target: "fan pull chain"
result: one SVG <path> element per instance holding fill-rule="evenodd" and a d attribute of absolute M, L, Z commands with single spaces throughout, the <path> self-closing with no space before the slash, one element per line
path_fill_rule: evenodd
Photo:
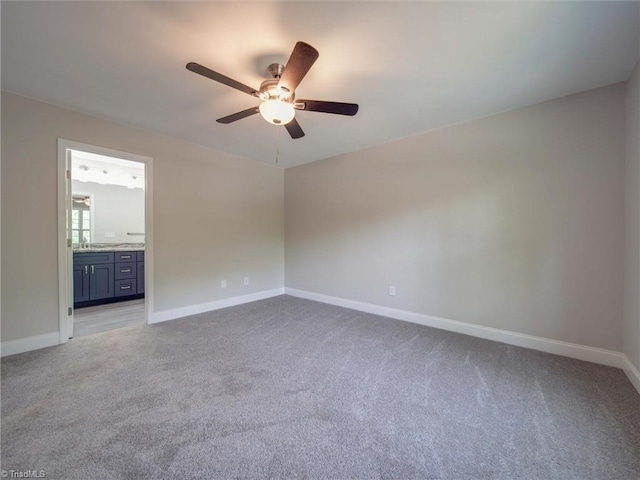
<path fill-rule="evenodd" d="M 275 161 L 276 165 L 279 164 L 279 153 L 280 135 L 279 130 L 281 129 L 278 129 L 278 131 L 276 134 L 277 145 L 276 152 L 276 157 Z"/>

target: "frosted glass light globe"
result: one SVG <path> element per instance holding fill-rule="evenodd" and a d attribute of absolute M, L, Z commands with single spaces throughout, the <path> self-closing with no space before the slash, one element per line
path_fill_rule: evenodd
<path fill-rule="evenodd" d="M 259 109 L 262 117 L 270 123 L 276 125 L 284 125 L 290 122 L 295 116 L 295 110 L 292 104 L 277 100 L 267 100 L 260 104 Z"/>

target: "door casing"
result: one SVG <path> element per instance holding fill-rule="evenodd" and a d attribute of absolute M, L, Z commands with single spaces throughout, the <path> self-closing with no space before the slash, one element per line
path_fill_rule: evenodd
<path fill-rule="evenodd" d="M 66 343 L 73 335 L 73 249 L 70 241 L 71 237 L 70 233 L 72 201 L 71 152 L 75 150 L 144 163 L 145 167 L 145 317 L 145 323 L 149 324 L 154 311 L 153 292 L 153 159 L 150 157 L 64 139 L 58 137 L 58 260 L 59 322 L 59 343 Z"/>

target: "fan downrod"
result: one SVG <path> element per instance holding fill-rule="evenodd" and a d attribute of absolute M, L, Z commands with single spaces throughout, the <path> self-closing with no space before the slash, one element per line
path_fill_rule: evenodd
<path fill-rule="evenodd" d="M 277 79 L 281 78 L 285 68 L 285 66 L 279 63 L 272 63 L 267 67 L 266 72 L 269 76 L 275 79 Z"/>

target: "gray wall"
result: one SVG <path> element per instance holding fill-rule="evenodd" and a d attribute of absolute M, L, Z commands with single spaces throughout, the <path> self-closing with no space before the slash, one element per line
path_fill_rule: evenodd
<path fill-rule="evenodd" d="M 117 124 L 3 92 L 2 97 L 2 317 L 1 337 L 6 341 L 58 331 L 57 226 L 57 137 L 128 152 L 153 157 L 154 177 L 154 254 L 155 310 L 159 311 L 202 303 L 248 293 L 283 287 L 283 170 L 149 132 Z M 228 279 L 228 289 L 220 289 L 220 279 Z M 243 275 L 252 278 L 249 286 L 242 286 Z"/>
<path fill-rule="evenodd" d="M 286 170 L 285 175 L 285 286 L 293 288 L 616 351 L 622 350 L 624 114 L 625 84 L 617 84 L 556 100 Z M 397 297 L 387 296 L 387 286 L 397 286 Z"/>
<path fill-rule="evenodd" d="M 623 350 L 623 279 L 626 275 L 624 351 L 636 365 L 640 365 L 640 299 L 638 295 L 640 223 L 640 164 L 638 150 L 638 68 L 630 83 L 610 86 L 287 170 L 281 170 L 167 137 L 108 122 L 7 93 L 2 93 L 2 341 L 57 331 L 56 158 L 58 137 L 154 157 L 155 311 L 171 309 L 262 290 L 286 286 L 617 351 Z M 624 203 L 626 207 L 626 273 L 623 264 Z M 387 296 L 387 285 L 396 285 L 398 296 Z M 243 288 L 241 278 L 250 275 L 252 285 Z M 285 260 L 283 207 L 287 226 Z M 230 283 L 226 291 L 219 288 L 223 277 Z M 623 196 L 626 151 L 626 201 Z M 625 97 L 627 113 L 625 150 Z"/>
<path fill-rule="evenodd" d="M 640 369 L 640 65 L 639 63 L 627 84 L 626 115 L 626 129 L 625 214 L 626 230 L 625 228 L 625 277 L 623 351 L 636 368 Z"/>
<path fill-rule="evenodd" d="M 139 188 L 131 189 L 124 186 L 101 184 L 90 182 L 80 182 L 75 179 L 72 183 L 72 193 L 93 194 L 92 206 L 93 210 L 93 237 L 90 243 L 118 243 L 145 242 L 145 236 L 130 236 L 126 233 L 145 233 L 145 191 Z M 116 237 L 106 237 L 106 232 L 113 232 Z"/>

